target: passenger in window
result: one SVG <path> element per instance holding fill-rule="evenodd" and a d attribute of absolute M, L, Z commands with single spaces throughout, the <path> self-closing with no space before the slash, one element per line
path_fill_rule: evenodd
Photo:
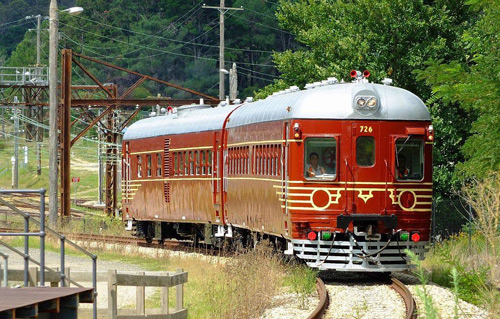
<path fill-rule="evenodd" d="M 410 169 L 406 167 L 406 159 L 404 155 L 398 155 L 397 169 L 398 179 L 407 179 L 410 175 Z"/>
<path fill-rule="evenodd" d="M 317 153 L 313 152 L 309 155 L 309 163 L 306 168 L 306 176 L 309 177 L 314 177 L 326 174 L 326 172 L 325 168 L 319 165 L 319 156 Z"/>

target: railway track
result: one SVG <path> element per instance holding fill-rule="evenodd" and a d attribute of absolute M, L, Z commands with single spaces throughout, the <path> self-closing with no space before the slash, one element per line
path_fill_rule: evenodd
<path fill-rule="evenodd" d="M 315 311 L 308 319 L 313 319 L 346 318 L 350 317 L 363 318 L 395 318 L 416 319 L 416 303 L 411 293 L 406 286 L 402 282 L 395 278 L 384 275 L 345 273 L 320 274 L 325 281 L 325 289 L 327 294 L 326 301 L 321 296 L 321 291 L 318 287 L 320 298 L 320 303 Z M 324 306 L 323 315 L 317 309 Z M 323 305 L 330 300 L 330 306 Z"/>
<path fill-rule="evenodd" d="M 230 256 L 231 253 L 219 250 L 197 247 L 193 247 L 192 243 L 183 241 L 171 240 L 166 240 L 163 244 L 153 243 L 148 243 L 143 240 L 128 236 L 113 236 L 94 234 L 66 234 L 68 238 L 74 241 L 78 241 L 97 242 L 107 244 L 118 244 L 160 249 L 165 249 L 177 251 L 194 252 L 211 255 L 219 255 Z M 361 279 L 361 283 L 370 286 L 377 285 L 389 287 L 397 293 L 403 301 L 405 309 L 405 319 L 416 319 L 416 304 L 411 293 L 405 285 L 397 279 L 392 277 L 380 277 L 369 275 Z M 317 278 L 316 288 L 318 293 L 319 302 L 317 306 L 307 319 L 317 319 L 321 318 L 326 319 L 339 316 L 334 315 L 334 310 L 329 308 L 329 301 L 330 299 L 327 287 L 332 285 L 332 283 L 340 283 L 344 288 L 357 279 L 342 276 L 341 279 L 326 280 L 327 284 L 320 278 Z M 17 231 L 23 231 L 5 228 L 0 228 L 0 232 Z M 370 298 L 371 291 L 367 291 L 368 298 Z M 338 290 L 338 286 L 333 286 L 335 287 L 330 289 Z M 343 293 L 347 297 L 350 293 Z M 366 310 L 371 311 L 368 307 Z"/>
<path fill-rule="evenodd" d="M 417 318 L 416 311 L 416 303 L 411 293 L 407 287 L 400 281 L 397 279 L 393 277 L 391 277 L 391 288 L 393 289 L 400 294 L 404 301 L 406 309 L 406 315 L 405 319 L 415 319 Z"/>

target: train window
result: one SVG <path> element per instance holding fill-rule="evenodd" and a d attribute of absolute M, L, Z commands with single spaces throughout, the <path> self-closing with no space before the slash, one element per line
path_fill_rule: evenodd
<path fill-rule="evenodd" d="M 194 152 L 195 156 L 196 171 L 196 175 L 200 175 L 201 168 L 200 163 L 200 150 L 199 152 L 198 150 Z"/>
<path fill-rule="evenodd" d="M 187 160 L 186 156 L 186 152 L 184 151 L 179 153 L 179 161 L 180 175 L 186 175 L 187 171 L 187 165 L 186 160 Z"/>
<path fill-rule="evenodd" d="M 156 153 L 157 161 L 157 176 L 160 177 L 161 177 L 162 173 L 162 164 L 161 155 L 159 152 L 157 155 Z"/>
<path fill-rule="evenodd" d="M 193 151 L 189 151 L 188 154 L 189 171 L 188 174 L 190 175 L 194 175 L 194 153 Z"/>
<path fill-rule="evenodd" d="M 142 158 L 139 154 L 137 157 L 137 175 L 138 177 L 142 177 Z"/>
<path fill-rule="evenodd" d="M 150 177 L 152 176 L 152 169 L 151 171 L 152 163 L 152 158 L 151 154 L 147 154 L 147 176 Z"/>
<path fill-rule="evenodd" d="M 202 175 L 206 175 L 206 154 L 204 150 L 200 151 L 200 157 L 201 173 Z"/>
<path fill-rule="evenodd" d="M 211 151 L 207 151 L 208 158 L 207 161 L 207 174 L 210 175 L 212 174 L 212 153 Z"/>
<path fill-rule="evenodd" d="M 424 164 L 423 155 L 423 140 L 421 139 L 407 137 L 409 138 L 401 138 L 396 140 L 395 170 L 396 180 L 421 180 L 423 177 L 423 162 Z"/>
<path fill-rule="evenodd" d="M 304 174 L 307 179 L 321 179 L 332 180 L 336 178 L 336 166 L 337 142 L 335 138 L 307 138 L 305 144 L 305 152 L 304 156 L 305 168 Z"/>
<path fill-rule="evenodd" d="M 375 165 L 375 141 L 374 137 L 370 136 L 359 136 L 356 141 L 356 161 L 359 166 L 369 167 Z"/>
<path fill-rule="evenodd" d="M 173 153 L 174 159 L 174 175 L 179 175 L 179 170 L 178 153 L 176 152 Z"/>

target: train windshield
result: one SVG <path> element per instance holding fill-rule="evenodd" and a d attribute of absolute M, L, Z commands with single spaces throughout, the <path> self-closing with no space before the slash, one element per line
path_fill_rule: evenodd
<path fill-rule="evenodd" d="M 335 138 L 307 138 L 305 142 L 305 148 L 304 161 L 305 165 L 304 176 L 308 179 L 315 179 L 334 180 L 336 176 L 337 146 L 337 142 Z"/>
<path fill-rule="evenodd" d="M 396 153 L 395 164 L 396 180 L 422 180 L 423 176 L 423 168 L 424 164 L 423 155 L 423 141 L 422 139 L 407 137 L 409 138 L 401 138 L 396 140 Z"/>

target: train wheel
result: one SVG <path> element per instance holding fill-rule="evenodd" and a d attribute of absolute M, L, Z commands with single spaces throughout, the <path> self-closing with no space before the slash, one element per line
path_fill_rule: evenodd
<path fill-rule="evenodd" d="M 163 239 L 159 239 L 158 242 L 159 245 L 163 245 L 165 242 L 165 240 Z"/>
<path fill-rule="evenodd" d="M 152 237 L 145 237 L 145 241 L 149 244 L 151 244 L 153 240 Z"/>

